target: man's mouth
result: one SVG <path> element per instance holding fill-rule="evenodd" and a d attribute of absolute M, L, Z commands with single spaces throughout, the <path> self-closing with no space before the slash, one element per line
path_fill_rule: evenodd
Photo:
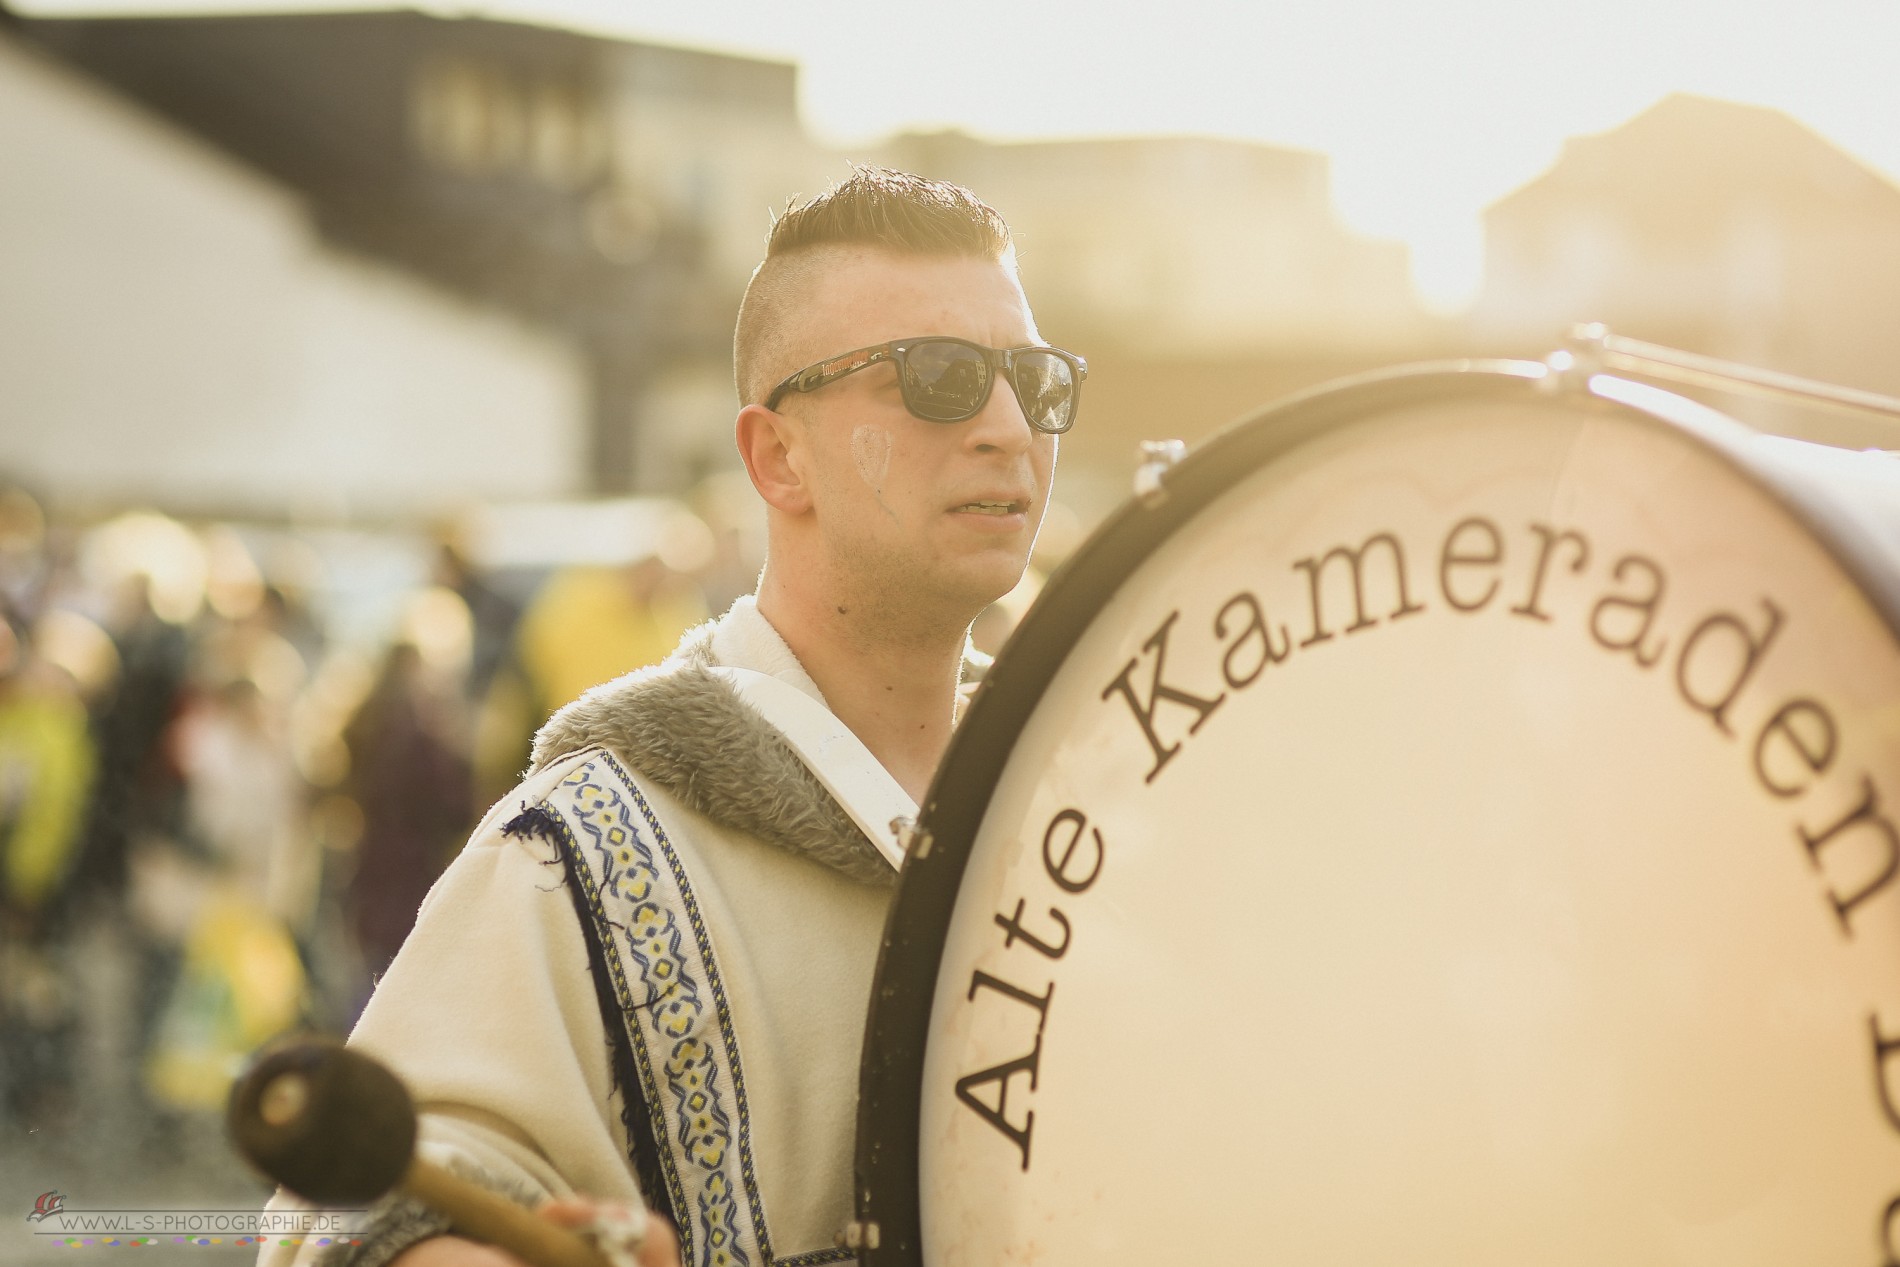
<path fill-rule="evenodd" d="M 1022 501 L 972 501 L 953 508 L 957 512 L 966 512 L 999 516 L 1025 512 L 1028 505 Z"/>

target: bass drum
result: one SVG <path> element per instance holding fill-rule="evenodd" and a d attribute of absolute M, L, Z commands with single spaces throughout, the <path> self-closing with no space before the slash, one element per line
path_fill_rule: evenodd
<path fill-rule="evenodd" d="M 1900 463 L 1764 437 L 1687 400 L 1633 382 L 1505 362 L 1393 371 L 1304 396 L 1227 431 L 1169 471 L 1158 495 L 1124 506 L 1052 582 L 986 680 L 931 791 L 895 900 L 866 1039 L 854 1241 L 867 1265 L 1254 1263 L 1510 1267 L 1896 1263 L 1900 1217 Z"/>

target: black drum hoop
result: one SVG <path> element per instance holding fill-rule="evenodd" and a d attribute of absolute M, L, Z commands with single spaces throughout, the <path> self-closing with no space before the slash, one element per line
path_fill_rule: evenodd
<path fill-rule="evenodd" d="M 930 842 L 906 858 L 889 911 L 874 980 L 861 1067 L 855 1167 L 855 1244 L 864 1267 L 918 1267 L 922 1264 L 919 1147 L 925 1049 L 944 947 L 968 856 L 1018 737 L 1076 642 L 1132 574 L 1183 525 L 1268 462 L 1337 427 L 1396 406 L 1417 406 L 1447 399 L 1547 401 L 1557 393 L 1574 408 L 1629 417 L 1690 435 L 1789 512 L 1848 573 L 1900 643 L 1900 561 L 1820 488 L 1783 470 L 1750 449 L 1751 428 L 1696 406 L 1671 416 L 1596 395 L 1579 379 L 1565 384 L 1539 361 L 1473 360 L 1403 366 L 1327 383 L 1241 418 L 1196 448 L 1165 474 L 1163 498 L 1127 501 L 1054 573 L 980 685 L 920 809 L 918 839 Z"/>

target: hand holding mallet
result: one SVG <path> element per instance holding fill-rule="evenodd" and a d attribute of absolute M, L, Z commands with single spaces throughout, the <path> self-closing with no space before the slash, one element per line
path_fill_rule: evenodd
<path fill-rule="evenodd" d="M 533 1267 L 611 1267 L 606 1258 L 580 1235 L 415 1155 L 417 1123 L 414 1105 L 404 1085 L 389 1069 L 362 1053 L 332 1042 L 303 1042 L 267 1053 L 233 1088 L 228 1108 L 228 1127 L 239 1152 L 263 1174 L 308 1201 L 325 1206 L 364 1206 L 397 1189 L 450 1218 L 456 1232 L 506 1250 Z"/>

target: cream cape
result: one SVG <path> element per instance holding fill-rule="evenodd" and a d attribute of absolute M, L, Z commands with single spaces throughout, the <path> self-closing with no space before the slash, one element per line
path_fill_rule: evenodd
<path fill-rule="evenodd" d="M 414 932 L 378 987 L 350 1042 L 391 1064 L 408 1082 L 423 1112 L 423 1153 L 524 1199 L 576 1191 L 609 1200 L 639 1200 L 676 1216 L 686 1264 L 800 1265 L 852 1261 L 833 1242 L 849 1216 L 858 1054 L 892 871 L 793 753 L 705 667 L 713 663 L 767 673 L 824 700 L 770 624 L 743 598 L 724 618 L 692 634 L 668 663 L 595 689 L 556 716 L 537 739 L 535 770 L 489 816 L 425 901 Z M 400 1202 L 381 1209 L 352 1263 L 379 1264 L 443 1224 Z"/>

